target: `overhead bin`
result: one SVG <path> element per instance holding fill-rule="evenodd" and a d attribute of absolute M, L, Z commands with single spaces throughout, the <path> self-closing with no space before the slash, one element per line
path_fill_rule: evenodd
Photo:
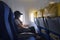
<path fill-rule="evenodd" d="M 45 8 L 44 16 L 47 15 L 45 16 L 55 17 L 59 17 L 60 15 L 60 3 L 52 3 L 54 4 L 50 4 L 47 6 Z"/>
<path fill-rule="evenodd" d="M 60 15 L 60 3 L 57 3 L 58 15 L 59 17 Z"/>

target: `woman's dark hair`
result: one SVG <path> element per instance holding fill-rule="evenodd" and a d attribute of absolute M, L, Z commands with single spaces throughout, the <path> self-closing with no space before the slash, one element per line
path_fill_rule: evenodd
<path fill-rule="evenodd" d="M 22 15 L 22 13 L 18 11 L 16 11 L 15 10 L 14 15 Z"/>
<path fill-rule="evenodd" d="M 22 13 L 18 11 L 15 11 L 14 13 L 15 17 L 20 17 L 18 16 L 22 15 Z"/>

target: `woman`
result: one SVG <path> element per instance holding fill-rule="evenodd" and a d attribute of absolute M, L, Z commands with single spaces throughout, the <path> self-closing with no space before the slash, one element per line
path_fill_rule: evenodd
<path fill-rule="evenodd" d="M 21 17 L 22 13 L 18 11 L 16 11 L 14 12 L 15 18 L 15 23 L 17 26 L 20 33 L 27 32 L 31 31 L 30 30 L 25 28 L 25 27 L 22 22 L 19 18 Z M 23 40 L 35 40 L 35 38 L 32 34 L 32 37 L 30 34 L 27 38 L 28 39 L 24 39 L 22 36 L 24 36 L 23 34 L 21 37 L 22 39 Z M 26 38 L 26 36 L 24 37 Z"/>
<path fill-rule="evenodd" d="M 15 23 L 17 26 L 19 30 L 19 32 L 25 32 L 30 30 L 28 29 L 26 29 L 22 22 L 19 18 L 22 16 L 20 15 L 23 15 L 21 12 L 17 11 L 14 12 L 15 18 Z"/>

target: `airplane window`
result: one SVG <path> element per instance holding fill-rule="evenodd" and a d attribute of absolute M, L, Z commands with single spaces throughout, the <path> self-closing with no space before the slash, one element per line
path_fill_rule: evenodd
<path fill-rule="evenodd" d="M 31 14 L 31 18 L 30 16 L 31 22 L 34 22 L 34 16 L 32 12 Z"/>

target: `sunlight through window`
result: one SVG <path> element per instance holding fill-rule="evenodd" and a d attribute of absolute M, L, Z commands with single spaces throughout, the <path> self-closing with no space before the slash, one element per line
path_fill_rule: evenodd
<path fill-rule="evenodd" d="M 22 21 L 23 21 L 23 15 L 20 16 L 22 17 L 18 18 Z"/>
<path fill-rule="evenodd" d="M 31 22 L 34 22 L 34 15 L 35 14 L 31 13 Z"/>

